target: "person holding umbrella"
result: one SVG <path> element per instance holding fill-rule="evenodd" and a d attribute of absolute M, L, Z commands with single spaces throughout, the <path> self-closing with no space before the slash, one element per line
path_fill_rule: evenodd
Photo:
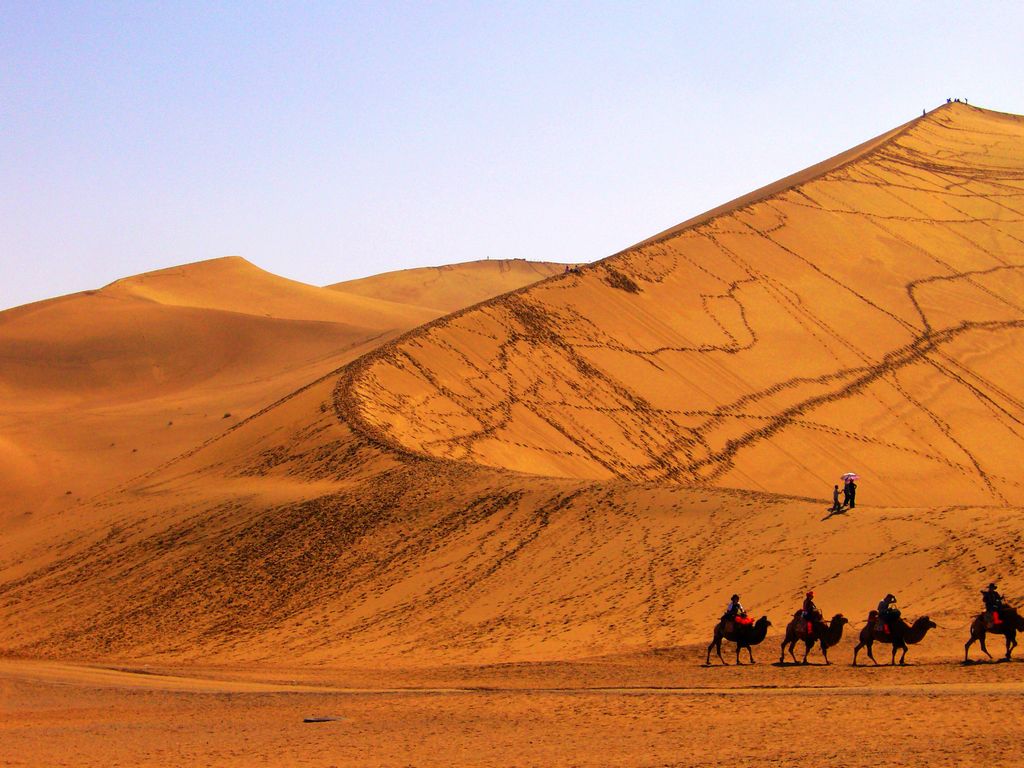
<path fill-rule="evenodd" d="M 843 507 L 847 507 L 851 509 L 855 508 L 856 498 L 856 481 L 860 476 L 853 472 L 849 472 L 842 475 L 841 478 L 844 482 L 843 499 Z"/>

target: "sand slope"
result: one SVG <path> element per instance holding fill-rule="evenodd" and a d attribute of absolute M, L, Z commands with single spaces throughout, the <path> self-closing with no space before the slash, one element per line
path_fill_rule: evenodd
<path fill-rule="evenodd" d="M 102 502 L 109 525 L 98 528 L 84 513 L 62 517 L 65 533 L 42 549 L 5 558 L 0 573 L 0 647 L 10 652 L 66 658 L 128 658 L 192 663 L 357 664 L 493 663 L 517 659 L 560 659 L 693 644 L 706 637 L 726 593 L 739 590 L 753 610 L 770 614 L 780 630 L 807 584 L 815 585 L 825 610 L 847 612 L 859 627 L 878 595 L 895 588 L 908 614 L 928 613 L 943 626 L 910 656 L 957 658 L 980 579 L 1007 579 L 1010 597 L 1022 540 L 1019 508 L 871 508 L 827 519 L 823 504 L 762 494 L 626 482 L 540 478 L 446 462 L 425 461 L 381 451 L 345 425 L 335 377 L 327 377 L 198 451 Z M 848 640 L 835 656 L 849 660 Z"/>
<path fill-rule="evenodd" d="M 854 468 L 865 476 L 863 499 L 890 504 L 999 503 L 1019 497 L 1018 457 L 1024 447 L 1024 378 L 1019 363 L 1024 356 L 1024 119 L 953 103 L 849 153 L 607 260 L 434 323 L 362 362 L 353 386 L 359 424 L 388 444 L 420 454 L 547 475 L 701 483 L 785 493 L 825 495 L 841 472 Z"/>
<path fill-rule="evenodd" d="M 250 418 L 114 492 L 61 515 L 59 532 L 6 552 L 0 560 L 0 654 L 214 664 L 406 666 L 588 658 L 600 654 L 685 649 L 690 664 L 732 590 L 774 621 L 769 647 L 812 585 L 826 613 L 846 612 L 856 630 L 882 593 L 896 591 L 909 617 L 927 613 L 940 625 L 909 658 L 957 659 L 983 584 L 996 579 L 1013 601 L 1024 597 L 1017 575 L 1024 532 L 1019 508 L 1000 500 L 1016 487 L 1010 460 L 1017 434 L 1015 268 L 1021 120 L 958 106 L 940 109 L 821 177 L 571 275 L 558 277 L 414 331 L 262 408 Z M 851 465 L 865 473 L 863 506 L 846 515 L 826 516 L 825 502 L 805 497 Z M 920 498 L 916 503 L 882 506 L 885 496 Z M 850 658 L 849 638 L 836 654 Z"/>
<path fill-rule="evenodd" d="M 221 431 L 276 399 L 392 337 L 442 314 L 442 310 L 312 286 L 272 275 L 237 257 L 225 257 L 125 278 L 103 288 L 0 312 L 0 502 L 20 521 L 25 515 L 65 508 L 171 458 Z M 541 277 L 527 266 L 497 270 L 490 277 L 468 264 L 474 289 L 467 304 Z M 460 269 L 449 269 L 432 283 L 440 298 L 434 302 L 428 289 L 419 293 L 433 305 L 448 305 L 466 282 Z M 408 280 L 402 272 L 376 278 L 379 293 Z"/>
<path fill-rule="evenodd" d="M 124 279 L 104 288 L 0 312 L 0 445 L 8 472 L 0 478 L 0 498 L 16 513 L 37 513 L 78 501 L 124 480 L 223 430 L 237 419 L 389 337 L 435 316 L 427 311 L 323 290 L 273 276 L 238 258 L 224 258 Z"/>

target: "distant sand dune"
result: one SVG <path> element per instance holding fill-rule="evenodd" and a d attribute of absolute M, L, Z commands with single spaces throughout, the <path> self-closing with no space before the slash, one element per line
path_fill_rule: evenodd
<path fill-rule="evenodd" d="M 0 499 L 21 526 L 29 514 L 64 509 L 181 453 L 275 400 L 402 332 L 438 316 L 442 312 L 355 293 L 315 287 L 272 275 L 235 256 L 161 270 L 120 280 L 105 287 L 0 312 L 0 457 Z M 444 270 L 432 286 L 442 298 L 432 304 L 443 305 L 455 299 L 466 283 L 473 283 L 464 306 L 520 286 L 562 267 L 497 261 L 482 269 L 473 263 Z M 409 279 L 401 272 L 375 277 L 378 292 L 387 293 L 389 283 L 403 284 Z M 421 297 L 431 298 L 430 288 L 422 289 Z"/>
<path fill-rule="evenodd" d="M 528 261 L 521 259 L 509 260 L 487 260 L 442 266 L 413 269 L 334 284 L 326 287 L 344 293 L 416 306 L 430 307 L 439 315 L 447 314 L 551 276 L 564 273 L 566 264 Z"/>

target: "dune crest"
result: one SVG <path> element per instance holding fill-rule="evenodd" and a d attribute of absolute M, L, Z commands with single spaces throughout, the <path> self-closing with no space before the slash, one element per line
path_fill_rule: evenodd
<path fill-rule="evenodd" d="M 524 259 L 494 259 L 441 266 L 412 269 L 343 282 L 327 286 L 332 290 L 412 305 L 430 307 L 440 315 L 456 311 L 553 275 L 565 273 L 566 264 L 528 261 Z"/>
<path fill-rule="evenodd" d="M 435 317 L 437 313 L 405 303 L 390 302 L 370 296 L 358 296 L 342 292 L 337 293 L 272 274 L 237 256 L 229 256 L 151 272 L 119 280 L 101 289 L 100 294 L 146 299 L 163 305 L 218 310 L 283 319 L 336 322 L 343 318 L 353 325 L 368 328 L 412 327 Z"/>

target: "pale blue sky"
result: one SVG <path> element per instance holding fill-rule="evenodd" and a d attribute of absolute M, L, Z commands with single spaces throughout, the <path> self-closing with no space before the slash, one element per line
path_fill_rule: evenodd
<path fill-rule="evenodd" d="M 173 3 L 64 3 L 0 0 L 0 308 L 105 284 L 121 276 L 234 253 L 280 275 L 320 285 L 395 269 L 489 258 L 594 261 L 726 201 L 894 127 L 955 95 L 996 110 L 1023 113 L 1024 5 L 1014 3 Z"/>

